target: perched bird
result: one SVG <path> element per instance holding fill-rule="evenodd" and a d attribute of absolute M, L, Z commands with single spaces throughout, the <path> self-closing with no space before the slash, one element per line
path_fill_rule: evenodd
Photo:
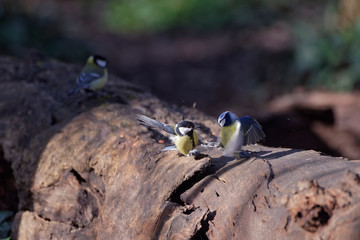
<path fill-rule="evenodd" d="M 77 92 L 82 89 L 86 89 L 94 91 L 99 89 L 103 87 L 107 81 L 108 76 L 107 69 L 107 60 L 103 57 L 95 55 L 91 55 L 87 60 L 86 64 L 83 68 L 80 74 L 76 80 L 76 84 L 75 88 L 68 93 L 68 97 L 69 96 Z"/>
<path fill-rule="evenodd" d="M 221 132 L 221 141 L 220 146 L 224 148 L 224 156 L 241 156 L 241 150 L 242 146 L 256 143 L 264 139 L 266 135 L 263 131 L 261 126 L 256 120 L 249 116 L 246 116 L 239 118 L 233 113 L 229 111 L 226 111 L 219 116 L 218 121 L 219 125 L 222 127 Z"/>
<path fill-rule="evenodd" d="M 201 144 L 195 131 L 195 126 L 193 122 L 187 121 L 182 121 L 176 124 L 174 127 L 164 123 L 155 120 L 143 115 L 136 115 L 139 122 L 144 125 L 152 128 L 156 130 L 162 130 L 170 134 L 170 138 L 172 142 L 176 146 L 169 146 L 164 148 L 163 151 L 168 150 L 173 150 L 177 149 L 180 153 L 184 155 L 188 155 L 195 152 L 194 148 Z"/>

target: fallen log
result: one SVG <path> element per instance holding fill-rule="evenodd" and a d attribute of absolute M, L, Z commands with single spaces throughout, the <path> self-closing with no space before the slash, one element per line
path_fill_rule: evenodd
<path fill-rule="evenodd" d="M 107 96 L 94 97 L 81 93 L 70 99 L 65 97 L 80 68 L 60 63 L 40 62 L 38 71 L 27 76 L 34 63 L 11 59 L 0 58 L 1 96 L 0 142 L 5 160 L 11 163 L 18 191 L 19 207 L 12 229 L 12 238 L 17 239 L 339 239 L 355 239 L 360 237 L 360 190 L 360 162 L 322 155 L 318 152 L 295 149 L 271 148 L 259 145 L 249 146 L 250 158 L 238 160 L 222 156 L 221 150 L 211 149 L 201 158 L 180 156 L 176 151 L 165 152 L 161 150 L 167 140 L 158 133 L 138 124 L 132 114 L 141 113 L 171 124 L 187 118 L 202 126 L 198 134 L 204 141 L 215 141 L 220 131 L 215 119 L 207 116 L 196 110 L 168 105 L 136 86 L 111 76 L 106 88 Z"/>

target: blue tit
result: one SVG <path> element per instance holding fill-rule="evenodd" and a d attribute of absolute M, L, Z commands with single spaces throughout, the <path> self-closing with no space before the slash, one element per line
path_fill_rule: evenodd
<path fill-rule="evenodd" d="M 263 131 L 261 126 L 256 120 L 249 116 L 246 116 L 239 118 L 233 113 L 229 111 L 226 111 L 219 116 L 218 121 L 219 125 L 222 127 L 221 132 L 221 145 L 224 149 L 224 156 L 236 156 L 241 150 L 242 146 L 256 143 L 264 139 L 266 135 Z"/>
<path fill-rule="evenodd" d="M 77 78 L 76 80 L 76 84 L 75 88 L 68 93 L 68 97 L 69 96 L 77 92 L 82 89 L 86 89 L 94 91 L 99 89 L 103 87 L 106 83 L 108 78 L 107 65 L 107 61 L 104 57 L 93 55 L 88 58 L 86 64 L 83 68 L 80 74 Z"/>
<path fill-rule="evenodd" d="M 187 121 L 182 121 L 176 124 L 174 127 L 164 123 L 155 120 L 143 115 L 137 115 L 137 118 L 140 123 L 144 125 L 152 128 L 156 130 L 162 130 L 170 134 L 170 139 L 175 146 L 169 146 L 164 148 L 163 150 L 173 150 L 177 149 L 180 153 L 184 155 L 188 155 L 194 153 L 195 149 L 200 143 L 197 135 L 195 131 L 195 126 L 193 122 Z"/>

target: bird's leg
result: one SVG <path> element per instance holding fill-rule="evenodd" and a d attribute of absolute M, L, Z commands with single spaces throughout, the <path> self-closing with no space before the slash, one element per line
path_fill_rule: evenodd
<path fill-rule="evenodd" d="M 99 97 L 109 97 L 109 93 L 107 91 L 103 90 L 97 90 L 97 92 L 96 92 Z"/>
<path fill-rule="evenodd" d="M 96 91 L 89 89 L 86 88 L 84 89 L 88 97 L 89 98 L 103 100 L 101 99 L 106 99 L 110 97 L 110 96 L 107 92 L 103 90 L 98 90 Z"/>
<path fill-rule="evenodd" d="M 239 152 L 235 152 L 234 155 L 236 158 L 236 159 L 247 158 L 251 157 L 251 154 L 249 152 L 245 151 L 241 151 Z"/>

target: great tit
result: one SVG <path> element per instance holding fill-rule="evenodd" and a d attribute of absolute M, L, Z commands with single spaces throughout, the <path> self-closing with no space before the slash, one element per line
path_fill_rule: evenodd
<path fill-rule="evenodd" d="M 91 55 L 87 60 L 86 64 L 83 68 L 80 74 L 77 78 L 76 80 L 76 84 L 75 88 L 68 93 L 68 97 L 69 96 L 77 92 L 82 89 L 86 89 L 94 91 L 99 89 L 101 88 L 106 84 L 108 76 L 107 68 L 107 60 L 103 57 L 95 55 Z"/>
<path fill-rule="evenodd" d="M 192 153 L 194 153 L 194 149 L 201 144 L 195 131 L 195 124 L 190 121 L 182 121 L 176 124 L 174 127 L 164 123 L 155 120 L 143 115 L 136 115 L 139 122 L 144 125 L 152 128 L 156 130 L 162 130 L 170 134 L 170 138 L 172 142 L 175 146 L 169 146 L 164 148 L 163 151 L 168 150 L 173 150 L 177 149 L 180 153 L 187 156 Z"/>
<path fill-rule="evenodd" d="M 256 143 L 264 139 L 266 135 L 263 131 L 261 126 L 256 120 L 249 116 L 246 116 L 239 118 L 233 113 L 229 111 L 226 111 L 219 116 L 218 121 L 219 125 L 222 127 L 221 132 L 221 141 L 220 146 L 224 148 L 224 156 L 241 156 L 241 150 L 242 146 Z"/>

